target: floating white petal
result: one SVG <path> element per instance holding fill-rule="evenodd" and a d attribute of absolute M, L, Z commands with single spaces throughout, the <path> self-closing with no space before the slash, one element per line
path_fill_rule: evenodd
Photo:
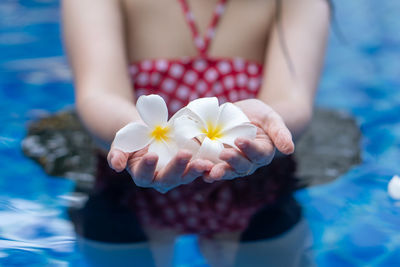
<path fill-rule="evenodd" d="M 388 185 L 388 193 L 390 197 L 396 200 L 400 200 L 400 177 L 396 175 L 390 180 L 390 181 Z"/>
<path fill-rule="evenodd" d="M 130 123 L 118 131 L 115 138 L 113 143 L 114 147 L 121 150 L 125 152 L 133 152 L 141 149 L 147 146 L 151 142 L 150 133 L 150 129 L 146 126 L 142 124 L 134 122 L 135 123 Z"/>
<path fill-rule="evenodd" d="M 149 95 L 145 96 L 142 96 L 137 100 L 136 107 L 143 121 L 151 128 L 158 126 L 163 126 L 167 123 L 168 117 L 168 110 L 165 102 L 161 96 L 155 95 Z"/>

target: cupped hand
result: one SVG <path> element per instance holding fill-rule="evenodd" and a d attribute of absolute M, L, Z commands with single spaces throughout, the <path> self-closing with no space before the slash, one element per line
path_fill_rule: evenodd
<path fill-rule="evenodd" d="M 203 180 L 207 182 L 212 182 L 223 179 L 228 180 L 249 175 L 259 168 L 268 165 L 272 160 L 275 154 L 275 150 L 277 149 L 284 154 L 288 155 L 294 152 L 294 145 L 291 134 L 280 115 L 269 106 L 257 99 L 249 99 L 241 101 L 235 103 L 247 116 L 252 124 L 257 125 L 257 134 L 254 140 L 243 138 L 237 138 L 234 143 L 240 150 L 232 148 L 226 148 L 220 153 L 220 158 L 223 162 L 214 165 L 208 174 L 203 176 Z"/>
<path fill-rule="evenodd" d="M 147 148 L 131 153 L 127 153 L 112 147 L 108 154 L 107 159 L 110 167 L 116 171 L 121 172 L 126 169 L 128 171 L 136 185 L 140 187 L 148 187 L 153 188 L 162 193 L 164 193 L 180 185 L 189 183 L 209 172 L 214 165 L 209 160 L 199 159 L 191 160 L 192 156 L 191 152 L 184 150 L 180 150 L 170 162 L 164 167 L 156 171 L 156 169 L 158 158 L 157 154 L 147 152 Z"/>

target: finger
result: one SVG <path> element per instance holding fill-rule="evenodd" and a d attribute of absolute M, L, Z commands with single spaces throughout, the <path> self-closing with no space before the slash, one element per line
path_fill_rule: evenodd
<path fill-rule="evenodd" d="M 268 115 L 266 123 L 263 125 L 261 125 L 263 130 L 267 133 L 278 150 L 285 154 L 290 154 L 294 152 L 294 145 L 291 134 L 281 117 L 275 112 L 271 110 Z"/>
<path fill-rule="evenodd" d="M 183 184 L 187 184 L 192 182 L 197 178 L 203 175 L 211 170 L 214 164 L 211 161 L 202 159 L 197 159 L 191 162 L 190 162 L 184 173 L 184 175 L 181 182 Z"/>
<path fill-rule="evenodd" d="M 235 143 L 252 163 L 258 166 L 268 165 L 272 160 L 275 154 L 275 148 L 271 140 L 266 135 L 265 138 L 263 137 L 256 138 L 255 140 L 251 140 L 244 138 L 236 138 Z"/>
<path fill-rule="evenodd" d="M 170 188 L 171 186 L 175 187 L 181 184 L 181 179 L 186 168 L 192 156 L 191 152 L 184 150 L 180 150 L 176 155 L 167 165 L 165 168 L 163 168 L 153 181 L 155 187 L 160 188 Z"/>
<path fill-rule="evenodd" d="M 128 169 L 136 185 L 143 187 L 150 187 L 152 183 L 153 179 L 155 175 L 155 171 L 158 159 L 157 154 L 153 153 L 148 153 L 143 156 L 139 158 L 133 155 L 130 159 L 128 163 Z"/>
<path fill-rule="evenodd" d="M 129 154 L 117 149 L 111 149 L 107 156 L 107 160 L 110 167 L 116 171 L 119 172 L 123 171 L 126 167 L 129 155 Z"/>
<path fill-rule="evenodd" d="M 208 174 L 206 174 L 203 176 L 203 180 L 208 183 L 210 183 L 221 180 L 226 175 L 227 171 L 231 170 L 231 169 L 230 165 L 225 162 L 221 162 L 223 163 L 218 163 L 214 165 L 212 169 L 210 170 Z"/>
<path fill-rule="evenodd" d="M 226 180 L 231 180 L 235 178 L 242 176 L 240 175 L 239 175 L 233 170 L 229 164 L 228 164 L 225 163 L 218 166 L 214 169 L 210 175 L 212 177 L 213 181 Z"/>
<path fill-rule="evenodd" d="M 252 166 L 252 162 L 251 162 L 239 151 L 235 149 L 231 148 L 229 149 L 225 149 L 221 152 L 220 157 L 220 159 L 226 161 L 230 166 L 232 170 L 240 176 L 244 176 L 248 173 Z"/>

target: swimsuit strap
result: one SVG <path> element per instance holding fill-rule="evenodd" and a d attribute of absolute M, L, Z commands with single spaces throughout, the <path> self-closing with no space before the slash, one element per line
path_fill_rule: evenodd
<path fill-rule="evenodd" d="M 213 13 L 212 19 L 206 31 L 205 36 L 201 36 L 197 26 L 195 22 L 194 16 L 189 7 L 187 0 L 178 0 L 181 4 L 183 11 L 185 15 L 185 18 L 190 27 L 194 39 L 194 43 L 200 54 L 201 55 L 206 55 L 209 46 L 215 34 L 215 31 L 220 18 L 225 11 L 225 7 L 227 0 L 219 0 L 219 1 Z"/>

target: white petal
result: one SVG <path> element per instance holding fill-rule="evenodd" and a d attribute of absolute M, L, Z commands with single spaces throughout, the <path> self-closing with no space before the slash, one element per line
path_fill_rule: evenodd
<path fill-rule="evenodd" d="M 198 115 L 205 125 L 210 124 L 215 125 L 217 121 L 219 112 L 219 108 L 218 99 L 215 97 L 208 97 L 206 98 L 200 98 L 192 101 L 187 105 L 187 109 L 188 108 Z"/>
<path fill-rule="evenodd" d="M 175 156 L 178 150 L 177 146 L 172 142 L 168 142 L 168 143 L 160 141 L 155 141 L 150 144 L 149 148 L 149 152 L 153 152 L 157 154 L 158 156 L 158 161 L 156 169 L 157 171 L 167 165 L 170 160 Z"/>
<path fill-rule="evenodd" d="M 134 152 L 143 148 L 148 145 L 151 141 L 150 132 L 149 128 L 141 123 L 134 122 L 128 124 L 117 132 L 113 143 L 114 147 L 121 150 L 125 152 Z"/>
<path fill-rule="evenodd" d="M 185 142 L 178 142 L 178 144 L 177 144 L 180 149 L 184 149 L 189 151 L 193 154 L 191 155 L 195 155 L 197 154 L 200 147 L 200 143 L 196 140 L 195 139 L 191 139 Z"/>
<path fill-rule="evenodd" d="M 194 113 L 186 107 L 184 107 L 179 110 L 170 118 L 169 123 L 173 123 L 173 122 L 175 119 L 185 115 L 192 114 Z"/>
<path fill-rule="evenodd" d="M 198 152 L 198 153 L 195 158 L 207 159 L 215 163 L 222 162 L 220 161 L 219 156 L 224 147 L 222 143 L 218 141 L 213 141 L 207 137 L 203 139 L 203 141 Z"/>
<path fill-rule="evenodd" d="M 257 131 L 257 127 L 254 125 L 249 123 L 245 123 L 240 125 L 239 125 L 229 129 L 225 131 L 223 131 L 222 136 L 219 140 L 221 142 L 225 144 L 227 144 L 233 147 L 237 148 L 234 142 L 238 137 L 243 137 L 251 139 L 255 139 Z"/>
<path fill-rule="evenodd" d="M 186 141 L 193 138 L 204 134 L 201 129 L 203 128 L 201 124 L 200 123 L 185 115 L 175 119 L 173 125 L 174 133 L 175 137 L 178 141 Z"/>
<path fill-rule="evenodd" d="M 391 180 L 388 185 L 388 192 L 390 197 L 396 200 L 400 200 L 400 177 L 396 175 L 391 179 Z"/>
<path fill-rule="evenodd" d="M 229 129 L 241 124 L 250 122 L 248 118 L 240 108 L 235 105 L 231 103 L 224 103 L 224 104 L 220 106 L 220 111 L 218 119 L 218 125 L 220 125 L 225 131 L 225 129 Z"/>
<path fill-rule="evenodd" d="M 149 95 L 147 96 L 142 96 L 137 100 L 136 107 L 143 121 L 151 128 L 153 128 L 158 125 L 163 126 L 167 123 L 168 117 L 168 110 L 165 102 L 161 96 L 157 95 Z"/>

